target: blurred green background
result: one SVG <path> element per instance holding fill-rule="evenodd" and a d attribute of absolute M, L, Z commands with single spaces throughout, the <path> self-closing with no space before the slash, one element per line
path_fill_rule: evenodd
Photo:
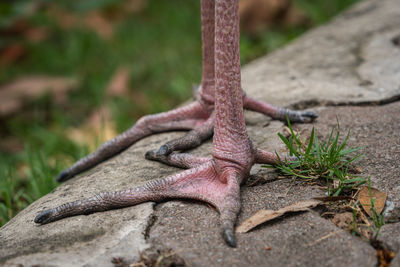
<path fill-rule="evenodd" d="M 86 154 L 107 139 L 128 128 L 142 115 L 164 111 L 191 97 L 192 85 L 200 82 L 201 66 L 200 0 L 142 0 L 24 1 L 0 1 L 0 227 L 33 201 L 54 189 L 57 185 L 54 178 L 58 172 Z M 242 0 L 241 5 L 241 60 L 244 64 L 291 41 L 312 27 L 325 22 L 358 0 L 286 0 Z"/>

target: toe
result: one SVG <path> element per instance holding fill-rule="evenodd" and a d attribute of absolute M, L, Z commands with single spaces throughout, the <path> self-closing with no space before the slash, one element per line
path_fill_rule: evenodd
<path fill-rule="evenodd" d="M 71 176 L 69 172 L 67 171 L 69 170 L 62 170 L 64 171 L 60 172 L 56 178 L 56 181 L 59 182 L 63 182 L 69 179 L 70 177 L 71 179 Z"/>
<path fill-rule="evenodd" d="M 302 123 L 307 122 L 311 122 L 319 116 L 315 113 L 311 111 L 295 111 L 295 112 L 289 115 L 289 120 L 290 118 L 291 122 L 298 122 Z"/>
<path fill-rule="evenodd" d="M 228 228 L 224 228 L 222 232 L 222 236 L 227 245 L 231 247 L 236 247 L 236 241 L 233 229 Z"/>
<path fill-rule="evenodd" d="M 304 117 L 309 117 L 307 118 L 313 119 L 318 118 L 318 115 L 315 113 L 311 111 L 305 111 L 303 114 Z"/>
<path fill-rule="evenodd" d="M 166 145 L 162 145 L 156 153 L 161 156 L 166 156 L 172 153 L 172 151 L 169 146 L 165 144 Z"/>
<path fill-rule="evenodd" d="M 45 224 L 51 222 L 52 214 L 53 216 L 53 211 L 51 209 L 42 212 L 38 215 L 36 217 L 34 220 L 35 223 L 40 224 Z"/>

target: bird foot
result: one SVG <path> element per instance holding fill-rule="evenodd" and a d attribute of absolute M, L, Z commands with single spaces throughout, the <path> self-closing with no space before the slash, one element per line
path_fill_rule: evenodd
<path fill-rule="evenodd" d="M 214 206 L 220 214 L 222 232 L 222 236 L 229 246 L 235 247 L 234 225 L 240 209 L 240 188 L 239 184 L 243 176 L 234 169 L 227 169 L 220 173 L 218 172 L 213 159 L 209 159 L 199 158 L 195 167 L 171 176 L 157 180 L 151 181 L 142 186 L 122 191 L 102 193 L 88 199 L 67 203 L 53 209 L 46 210 L 42 212 L 35 218 L 34 222 L 40 224 L 46 224 L 67 217 L 92 213 L 112 209 L 135 205 L 143 202 L 152 201 L 159 201 L 167 199 L 193 199 L 206 202 Z M 173 162 L 176 159 L 173 153 L 170 157 Z M 194 163 L 197 160 L 192 155 L 191 159 Z"/>
<path fill-rule="evenodd" d="M 67 217 L 90 214 L 96 212 L 136 205 L 137 204 L 149 201 L 162 201 L 168 199 L 193 199 L 202 201 L 211 204 L 217 209 L 220 214 L 221 233 L 223 238 L 228 245 L 232 247 L 236 247 L 234 228 L 235 223 L 240 210 L 240 185 L 248 176 L 251 166 L 256 163 L 269 164 L 277 163 L 279 160 L 276 154 L 257 149 L 251 149 L 248 156 L 249 160 L 245 165 L 232 166 L 230 160 L 222 159 L 217 160 L 210 157 L 199 157 L 186 153 L 172 153 L 168 155 L 158 155 L 156 150 L 150 151 L 146 154 L 146 158 L 159 160 L 170 165 L 188 169 L 180 173 L 156 180 L 151 181 L 141 186 L 121 191 L 101 193 L 89 198 L 64 204 L 55 208 L 43 211 L 33 221 L 39 224 L 46 224 Z M 250 139 L 250 143 L 249 147 L 252 147 Z"/>

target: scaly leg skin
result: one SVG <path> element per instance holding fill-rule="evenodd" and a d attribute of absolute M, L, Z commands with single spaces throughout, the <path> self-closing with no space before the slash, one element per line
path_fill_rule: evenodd
<path fill-rule="evenodd" d="M 87 199 L 68 203 L 41 213 L 33 220 L 41 225 L 67 217 L 129 206 L 148 201 L 161 201 L 166 199 L 185 198 L 200 200 L 215 206 L 220 214 L 220 220 L 223 238 L 229 246 L 236 247 L 234 227 L 240 208 L 240 186 L 247 177 L 253 164 L 258 163 L 264 163 L 273 164 L 278 162 L 277 155 L 254 148 L 252 143 L 246 132 L 243 109 L 243 96 L 241 88 L 239 47 L 239 33 L 238 0 L 203 0 L 201 4 L 215 5 L 215 109 L 208 119 L 203 118 L 203 129 L 206 133 L 214 121 L 214 131 L 212 157 L 207 158 L 184 154 L 171 153 L 162 157 L 163 161 L 169 164 L 189 169 L 180 173 L 164 178 L 146 183 L 145 185 L 122 191 L 102 193 Z M 174 144 L 173 148 L 181 148 L 179 145 Z M 156 152 L 149 152 L 150 156 Z"/>
<path fill-rule="evenodd" d="M 89 169 L 124 150 L 139 140 L 154 133 L 176 130 L 190 130 L 187 135 L 175 140 L 173 140 L 160 147 L 157 152 L 151 151 L 146 154 L 146 158 L 156 160 L 163 161 L 163 158 L 174 151 L 186 150 L 197 147 L 205 140 L 212 136 L 215 121 L 214 110 L 215 67 L 214 54 L 214 43 L 215 21 L 214 17 L 215 9 L 213 1 L 202 1 L 201 5 L 202 27 L 202 38 L 203 42 L 202 49 L 202 82 L 196 95 L 197 100 L 190 105 L 167 112 L 143 117 L 130 129 L 103 144 L 98 150 L 81 159 L 67 169 L 63 170 L 57 177 L 57 182 L 63 182 L 84 171 Z M 243 93 L 243 98 L 244 108 L 261 113 L 274 119 L 286 121 L 286 115 L 291 122 L 309 122 L 316 118 L 316 114 L 310 111 L 295 111 L 281 108 L 250 98 Z"/>

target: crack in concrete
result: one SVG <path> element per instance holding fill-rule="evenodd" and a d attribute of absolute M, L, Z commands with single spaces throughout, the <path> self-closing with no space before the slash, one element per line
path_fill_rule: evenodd
<path fill-rule="evenodd" d="M 393 36 L 392 41 L 391 39 L 393 45 L 396 46 L 400 47 L 400 35 L 398 35 L 394 37 Z"/>
<path fill-rule="evenodd" d="M 391 257 L 388 256 L 392 254 L 390 253 L 395 253 L 393 248 L 385 242 L 381 240 L 373 239 L 371 239 L 367 242 L 369 246 L 370 246 L 376 251 L 377 261 L 377 267 L 382 266 L 387 266 L 395 256 Z M 326 209 L 324 206 L 318 206 L 318 207 L 311 209 L 314 211 L 323 219 L 329 223 L 333 223 L 328 219 L 323 217 L 322 215 Z M 337 228 L 342 230 L 346 233 L 350 235 L 351 235 L 350 231 L 348 230 L 343 229 L 337 225 L 335 224 L 334 224 Z M 365 241 L 361 236 L 355 235 L 361 240 Z"/>
<path fill-rule="evenodd" d="M 295 103 L 288 106 L 288 108 L 290 108 L 300 110 L 316 107 L 343 106 L 379 106 L 393 103 L 399 101 L 400 101 L 400 94 L 390 97 L 378 100 L 355 101 L 337 101 L 325 100 L 313 99 L 301 101 Z M 400 87 L 398 90 L 400 91 Z"/>
<path fill-rule="evenodd" d="M 147 222 L 147 224 L 143 233 L 144 238 L 147 242 L 150 236 L 151 229 L 154 225 L 158 218 L 157 217 L 155 214 L 156 209 L 156 205 L 153 206 L 153 211 L 149 218 Z"/>

